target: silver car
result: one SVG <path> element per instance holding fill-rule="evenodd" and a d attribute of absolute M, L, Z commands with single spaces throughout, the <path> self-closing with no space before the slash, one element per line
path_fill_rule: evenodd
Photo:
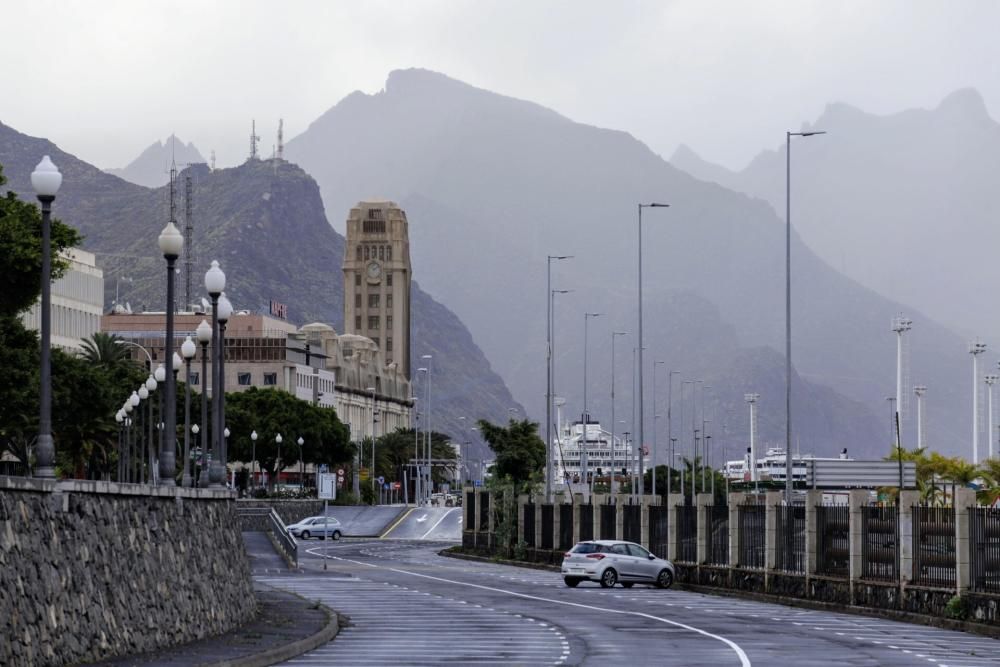
<path fill-rule="evenodd" d="M 307 539 L 314 537 L 325 539 L 329 537 L 334 540 L 339 540 L 342 535 L 342 527 L 340 521 L 333 517 L 316 516 L 307 518 L 295 524 L 287 526 L 287 531 L 297 538 Z"/>
<path fill-rule="evenodd" d="M 583 580 L 599 582 L 602 587 L 609 588 L 620 582 L 624 588 L 630 588 L 636 583 L 646 583 L 665 589 L 670 587 L 674 581 L 675 571 L 673 564 L 666 560 L 658 558 L 640 545 L 634 543 L 614 540 L 583 541 L 575 545 L 571 551 L 565 553 L 561 571 L 567 586 L 575 587 Z"/>

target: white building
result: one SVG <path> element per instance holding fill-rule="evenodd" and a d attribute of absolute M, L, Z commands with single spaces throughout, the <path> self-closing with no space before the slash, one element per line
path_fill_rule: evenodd
<path fill-rule="evenodd" d="M 51 346 L 76 351 L 81 350 L 81 341 L 100 331 L 104 296 L 104 282 L 103 271 L 96 266 L 96 259 L 94 254 L 73 247 L 62 252 L 61 257 L 69 262 L 69 267 L 63 276 L 51 285 Z M 25 327 L 36 331 L 40 329 L 40 304 L 36 303 L 21 317 Z"/>

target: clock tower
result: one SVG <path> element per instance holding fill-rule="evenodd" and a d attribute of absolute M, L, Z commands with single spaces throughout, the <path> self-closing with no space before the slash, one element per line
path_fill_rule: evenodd
<path fill-rule="evenodd" d="M 343 265 L 344 285 L 344 332 L 364 336 L 373 340 L 382 352 L 386 363 L 395 362 L 406 377 L 410 379 L 410 299 L 411 269 L 408 235 L 408 224 L 405 212 L 393 201 L 361 201 L 351 209 L 346 224 L 346 245 Z"/>

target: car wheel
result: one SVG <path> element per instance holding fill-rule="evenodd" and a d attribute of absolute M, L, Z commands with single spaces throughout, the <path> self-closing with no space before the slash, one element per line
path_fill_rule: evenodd
<path fill-rule="evenodd" d="M 340 539 L 341 535 L 340 531 L 334 531 L 332 535 L 332 540 L 336 541 Z"/>
<path fill-rule="evenodd" d="M 567 586 L 571 588 L 575 588 L 580 583 L 580 579 L 573 577 L 564 577 L 564 581 Z"/>
<path fill-rule="evenodd" d="M 668 589 L 672 585 L 673 581 L 673 576 L 669 569 L 663 569 L 659 574 L 657 578 L 656 583 L 657 587 L 664 589 Z"/>
<path fill-rule="evenodd" d="M 618 582 L 618 576 L 615 570 L 609 567 L 609 568 L 605 570 L 601 577 L 600 584 L 603 588 L 611 588 Z"/>
<path fill-rule="evenodd" d="M 324 534 L 325 535 L 320 535 L 319 538 L 321 541 L 325 541 L 327 538 L 328 537 Z"/>
<path fill-rule="evenodd" d="M 301 539 L 306 540 L 310 539 L 310 532 L 308 531 L 303 531 L 301 534 Z"/>
<path fill-rule="evenodd" d="M 622 585 L 625 588 L 631 588 L 634 586 L 634 582 L 623 582 Z"/>

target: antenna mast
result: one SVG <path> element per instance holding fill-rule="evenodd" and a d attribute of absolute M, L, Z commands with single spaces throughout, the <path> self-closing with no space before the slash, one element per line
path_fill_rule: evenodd
<path fill-rule="evenodd" d="M 188 172 L 185 181 L 185 229 L 184 233 L 185 249 L 185 310 L 190 307 L 192 300 L 192 275 L 194 259 L 193 246 L 193 195 L 192 178 Z"/>
<path fill-rule="evenodd" d="M 256 135 L 255 126 L 255 118 L 252 122 L 252 129 L 250 137 L 250 159 L 253 160 L 258 158 L 258 152 L 257 147 L 260 137 Z"/>
<path fill-rule="evenodd" d="M 211 154 L 210 161 L 211 159 L 211 169 L 213 172 L 216 168 L 216 154 L 214 149 L 212 149 Z"/>
<path fill-rule="evenodd" d="M 279 160 L 283 160 L 283 152 L 284 148 L 283 141 L 283 119 L 279 119 L 279 124 L 277 138 L 277 157 Z"/>

